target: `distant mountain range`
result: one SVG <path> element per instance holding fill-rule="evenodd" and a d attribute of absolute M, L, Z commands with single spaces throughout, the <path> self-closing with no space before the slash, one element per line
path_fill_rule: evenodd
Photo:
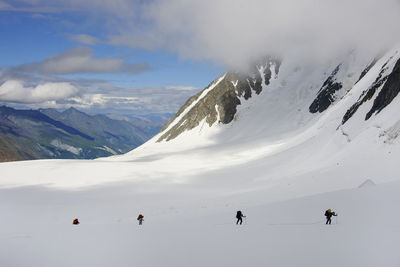
<path fill-rule="evenodd" d="M 168 118 L 158 117 L 154 119 L 131 118 L 117 119 L 102 115 L 89 115 L 74 108 L 70 108 L 62 112 L 52 109 L 28 110 L 19 110 L 1 105 L 0 110 L 0 161 L 6 161 L 53 158 L 90 159 L 118 154 L 125 153 L 144 143 L 160 130 L 162 126 Z"/>

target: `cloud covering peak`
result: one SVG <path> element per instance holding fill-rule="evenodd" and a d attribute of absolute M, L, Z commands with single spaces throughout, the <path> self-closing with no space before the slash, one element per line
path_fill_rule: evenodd
<path fill-rule="evenodd" d="M 120 27 L 120 33 L 109 37 L 112 43 L 144 48 L 165 48 L 177 53 L 186 58 L 212 60 L 220 64 L 231 66 L 237 66 L 262 55 L 271 54 L 280 56 L 295 55 L 302 55 L 306 57 L 326 57 L 346 49 L 362 49 L 370 51 L 376 51 L 391 45 L 400 40 L 396 29 L 400 22 L 400 2 L 396 0 L 330 0 L 326 1 L 314 0 L 239 0 L 235 1 L 225 0 L 215 1 L 211 0 L 195 1 L 173 0 L 166 1 L 160 0 L 155 0 L 143 6 L 142 20 L 148 22 L 142 28 L 127 22 Z"/>

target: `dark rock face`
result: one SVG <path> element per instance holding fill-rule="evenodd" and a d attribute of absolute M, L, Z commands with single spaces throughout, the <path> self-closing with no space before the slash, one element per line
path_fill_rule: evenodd
<path fill-rule="evenodd" d="M 339 64 L 334 70 L 324 83 L 320 89 L 316 98 L 311 105 L 310 104 L 309 110 L 311 113 L 322 112 L 326 110 L 335 100 L 335 93 L 341 89 L 342 88 L 342 84 L 338 82 L 336 82 L 336 76 L 338 72 L 340 69 L 341 64 Z"/>
<path fill-rule="evenodd" d="M 400 60 L 398 60 L 393 70 L 389 76 L 387 78 L 386 82 L 383 87 L 382 89 L 374 101 L 373 105 L 371 109 L 366 115 L 365 119 L 367 120 L 371 117 L 373 113 L 377 112 L 378 113 L 391 103 L 393 99 L 397 96 L 400 90 Z"/>
<path fill-rule="evenodd" d="M 212 90 L 208 89 L 215 84 L 219 79 L 216 80 L 208 86 L 201 92 L 189 99 L 169 122 L 164 127 L 161 131 L 162 132 L 169 128 L 158 140 L 159 143 L 164 140 L 168 141 L 175 138 L 183 132 L 195 128 L 204 120 L 210 126 L 216 122 L 226 124 L 230 123 L 234 118 L 237 111 L 237 106 L 241 104 L 241 98 L 247 100 L 252 97 L 253 93 L 260 94 L 262 90 L 264 81 L 265 86 L 269 85 L 271 78 L 279 74 L 280 60 L 270 58 L 266 58 L 261 62 L 257 62 L 250 71 L 249 73 L 245 74 L 237 72 L 227 72 L 224 77 Z M 204 96 L 205 90 L 210 90 L 208 91 Z M 199 99 L 202 94 L 203 98 Z M 179 121 L 176 120 L 181 117 Z M 181 115 L 185 112 L 184 116 Z M 186 110 L 190 107 L 190 110 Z"/>
<path fill-rule="evenodd" d="M 393 58 L 390 58 L 383 66 L 378 76 L 372 85 L 365 91 L 363 93 L 355 104 L 353 104 L 345 114 L 342 120 L 342 124 L 345 124 L 356 112 L 360 106 L 373 97 L 377 89 L 381 87 L 385 83 L 392 74 L 387 76 L 383 76 L 387 68 L 387 63 Z M 398 92 L 393 96 L 393 92 L 396 90 L 390 89 L 386 89 L 387 93 L 381 96 L 379 102 L 375 106 L 376 99 L 374 103 L 374 107 L 367 113 L 366 120 L 371 116 L 373 112 L 377 111 L 379 106 L 379 111 L 384 108 L 383 104 L 386 103 L 385 106 L 392 101 L 395 96 L 396 96 Z M 395 80 L 395 76 L 392 80 L 391 84 L 396 84 Z M 395 63 L 398 69 L 399 62 Z M 392 73 L 396 70 L 394 69 Z M 380 95 L 383 93 L 381 91 Z M 389 100 L 390 98 L 390 102 L 388 102 Z"/>

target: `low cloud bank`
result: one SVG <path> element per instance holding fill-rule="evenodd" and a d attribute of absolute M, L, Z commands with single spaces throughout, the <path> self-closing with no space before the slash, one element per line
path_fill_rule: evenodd
<path fill-rule="evenodd" d="M 0 101 L 14 102 L 19 103 L 40 103 L 48 101 L 52 101 L 61 100 L 75 95 L 80 91 L 76 87 L 69 83 L 62 82 L 56 83 L 52 83 L 52 82 L 41 84 L 34 86 L 26 86 L 22 81 L 14 80 L 9 80 L 0 85 Z"/>

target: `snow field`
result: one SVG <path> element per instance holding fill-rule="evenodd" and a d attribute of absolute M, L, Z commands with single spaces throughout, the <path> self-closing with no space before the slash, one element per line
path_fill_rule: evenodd
<path fill-rule="evenodd" d="M 200 200 L 197 194 L 184 194 L 177 186 L 156 192 L 141 192 L 133 187 L 121 186 L 76 192 L 56 191 L 32 187 L 0 190 L 1 212 L 7 219 L 0 222 L 0 266 L 7 266 L 169 266 L 359 266 L 398 266 L 400 259 L 397 246 L 400 236 L 399 214 L 392 209 L 392 204 L 400 202 L 400 182 L 338 191 L 285 201 L 259 205 L 253 200 L 241 206 L 235 198 L 247 199 L 251 192 L 230 196 L 213 196 L 206 193 L 207 197 Z M 332 225 L 325 226 L 323 212 L 330 207 L 339 213 L 338 225 L 334 216 Z M 247 217 L 247 221 L 241 226 L 235 225 L 235 212 L 240 208 Z M 135 218 L 140 211 L 145 215 L 144 225 L 138 226 Z M 75 216 L 80 217 L 81 223 L 78 227 L 70 224 Z M 11 210 L 7 202 L 13 203 Z"/>

